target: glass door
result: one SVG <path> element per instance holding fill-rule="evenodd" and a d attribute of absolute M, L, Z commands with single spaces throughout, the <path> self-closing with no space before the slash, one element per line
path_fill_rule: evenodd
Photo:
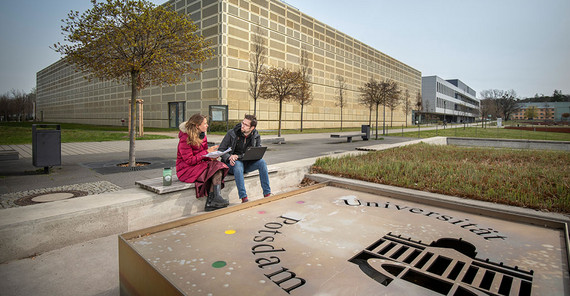
<path fill-rule="evenodd" d="M 185 102 L 169 102 L 169 127 L 172 128 L 178 128 L 179 124 L 185 121 Z"/>

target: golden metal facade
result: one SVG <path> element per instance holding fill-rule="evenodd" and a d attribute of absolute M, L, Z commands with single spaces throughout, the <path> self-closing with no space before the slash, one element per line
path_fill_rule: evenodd
<path fill-rule="evenodd" d="M 421 91 L 421 72 L 325 24 L 278 0 L 198 0 L 171 1 L 177 11 L 189 15 L 200 28 L 199 33 L 205 36 L 215 50 L 215 57 L 204 65 L 204 71 L 193 81 L 186 80 L 179 85 L 147 88 L 140 93 L 145 103 L 144 125 L 148 127 L 169 127 L 169 102 L 185 102 L 185 119 L 197 112 L 207 114 L 209 105 L 229 105 L 229 120 L 240 120 L 245 113 L 253 113 L 254 105 L 248 93 L 250 72 L 249 65 L 251 41 L 258 25 L 265 38 L 268 57 L 265 65 L 282 67 L 294 70 L 299 69 L 301 50 L 305 49 L 308 53 L 309 65 L 312 70 L 313 103 L 304 108 L 304 128 L 334 127 L 340 125 L 340 107 L 336 107 L 338 92 L 337 76 L 342 76 L 346 84 L 345 98 L 348 104 L 343 109 L 343 127 L 356 127 L 368 123 L 369 109 L 359 103 L 359 88 L 372 77 L 378 80 L 388 78 L 397 81 L 403 90 L 408 89 L 412 102 L 417 92 Z M 81 73 L 77 73 L 60 61 L 39 72 L 37 76 L 38 106 L 38 117 L 43 114 L 45 121 L 76 122 L 120 125 L 123 118 L 128 118 L 127 100 L 131 98 L 129 87 L 115 82 L 85 81 Z M 257 108 L 260 129 L 277 129 L 278 103 L 258 99 Z M 300 126 L 300 105 L 294 101 L 283 105 L 283 129 L 294 129 Z M 394 110 L 392 119 L 388 108 L 386 121 L 398 126 L 404 124 L 406 120 L 401 105 Z"/>

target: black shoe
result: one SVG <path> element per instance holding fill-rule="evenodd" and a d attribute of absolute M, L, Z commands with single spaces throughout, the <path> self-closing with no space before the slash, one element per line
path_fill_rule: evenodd
<path fill-rule="evenodd" d="M 221 186 L 220 184 L 214 186 L 214 191 L 213 191 L 215 195 L 213 200 L 212 203 L 225 207 L 229 205 L 229 201 L 223 198 L 221 194 Z"/>
<path fill-rule="evenodd" d="M 222 208 L 226 207 L 229 205 L 229 201 L 225 200 L 221 195 L 221 185 L 216 185 L 214 186 L 214 190 L 213 192 L 209 192 L 208 195 L 205 206 L 205 211 L 211 211 Z"/>

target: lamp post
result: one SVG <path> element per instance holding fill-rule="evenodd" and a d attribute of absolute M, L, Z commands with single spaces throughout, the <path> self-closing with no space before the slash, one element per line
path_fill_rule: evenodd
<path fill-rule="evenodd" d="M 420 138 L 420 125 L 418 120 L 416 120 L 416 124 L 418 127 L 418 138 Z"/>

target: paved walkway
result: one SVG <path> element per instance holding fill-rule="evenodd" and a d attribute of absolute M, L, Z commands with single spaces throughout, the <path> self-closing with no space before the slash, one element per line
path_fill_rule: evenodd
<path fill-rule="evenodd" d="M 69 246 L 33 257 L 0 264 L 0 289 L 2 295 L 119 295 L 117 235 L 113 235 Z M 31 165 L 30 145 L 1 146 L 0 149 L 16 149 L 22 156 L 19 160 L 1 161 L 0 167 L 0 194 L 7 194 L 24 191 L 99 182 L 107 182 L 122 189 L 133 188 L 136 180 L 161 176 L 161 168 L 137 171 L 128 171 L 110 174 L 100 174 L 92 168 L 92 163 L 113 165 L 128 158 L 128 141 L 115 142 L 83 143 L 62 143 L 62 166 L 53 168 L 49 175 L 30 173 L 38 169 Z M 352 143 L 347 143 L 345 139 L 331 139 L 329 133 L 307 134 L 285 135 L 285 144 L 267 144 L 269 148 L 265 158 L 271 164 L 306 158 L 340 153 L 367 146 L 384 145 L 415 140 L 415 138 L 387 137 L 383 140 L 363 141 L 356 137 Z M 136 142 L 137 161 L 143 159 L 175 159 L 178 139 L 140 141 Z M 218 143 L 222 140 L 222 136 L 211 135 L 208 140 Z"/>

